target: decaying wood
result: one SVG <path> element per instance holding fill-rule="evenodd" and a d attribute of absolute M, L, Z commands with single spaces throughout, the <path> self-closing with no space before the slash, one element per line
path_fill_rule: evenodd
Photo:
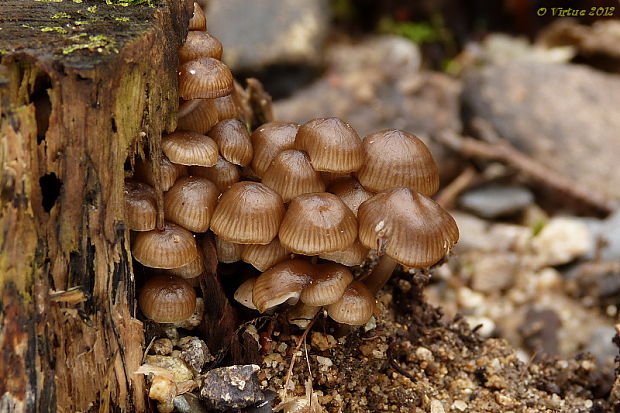
<path fill-rule="evenodd" d="M 515 148 L 507 141 L 498 136 L 490 126 L 479 119 L 474 125 L 485 141 L 459 135 L 452 131 L 445 131 L 437 136 L 437 140 L 448 147 L 466 157 L 500 161 L 521 172 L 533 180 L 552 190 L 562 194 L 576 201 L 580 204 L 601 214 L 607 214 L 614 210 L 615 206 L 613 202 L 604 195 L 591 188 L 585 188 L 578 183 L 565 177 L 528 156 Z"/>
<path fill-rule="evenodd" d="M 62 2 L 7 0 L 0 2 L 0 296 L 0 412 L 145 411 L 146 405 L 143 377 L 134 373 L 140 363 L 144 344 L 142 323 L 135 318 L 136 307 L 128 237 L 123 215 L 123 189 L 124 167 L 131 164 L 136 154 L 158 156 L 161 132 L 174 129 L 176 105 L 176 50 L 183 40 L 192 4 L 175 0 L 152 0 L 153 6 L 111 6 L 102 1 Z"/>

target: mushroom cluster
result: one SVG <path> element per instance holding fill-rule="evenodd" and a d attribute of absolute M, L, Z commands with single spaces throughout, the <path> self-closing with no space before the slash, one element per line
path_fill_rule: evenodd
<path fill-rule="evenodd" d="M 158 322 L 177 322 L 192 315 L 196 294 L 188 280 L 204 272 L 203 255 L 195 240 L 195 233 L 213 232 L 219 262 L 245 261 L 263 273 L 244 282 L 235 293 L 235 299 L 245 306 L 265 312 L 285 302 L 297 305 L 289 311 L 289 320 L 300 325 L 324 307 L 331 318 L 338 322 L 351 325 L 364 325 L 372 316 L 375 304 L 374 294 L 383 286 L 398 263 L 411 267 L 427 267 L 442 259 L 458 239 L 458 230 L 452 217 L 430 198 L 438 190 L 439 178 L 436 164 L 423 142 L 413 134 L 395 129 L 383 130 L 361 139 L 351 126 L 337 118 L 316 118 L 302 125 L 275 121 L 260 126 L 251 133 L 241 120 L 231 73 L 220 60 L 223 46 L 205 31 L 205 21 L 197 4 L 186 43 L 179 51 L 179 107 L 177 131 L 163 138 L 159 185 L 164 189 L 164 226 L 156 229 L 157 210 L 153 166 L 146 163 L 136 165 L 135 179 L 126 181 L 126 221 L 135 234 L 132 249 L 133 257 L 144 266 L 160 270 L 144 284 L 139 297 L 139 305 L 145 316 Z M 363 264 L 371 248 L 382 257 L 370 273 L 356 280 L 349 267 Z"/>

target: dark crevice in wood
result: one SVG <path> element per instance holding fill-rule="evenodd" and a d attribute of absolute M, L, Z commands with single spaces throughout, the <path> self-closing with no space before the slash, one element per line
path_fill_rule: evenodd
<path fill-rule="evenodd" d="M 54 205 L 55 205 L 60 195 L 63 183 L 57 176 L 54 172 L 43 175 L 39 180 L 39 183 L 41 188 L 42 198 L 42 205 L 45 212 L 49 213 Z"/>

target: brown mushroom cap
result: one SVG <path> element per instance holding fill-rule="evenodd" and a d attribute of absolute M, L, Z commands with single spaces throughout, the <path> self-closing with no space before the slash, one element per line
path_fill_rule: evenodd
<path fill-rule="evenodd" d="M 357 221 L 351 210 L 335 195 L 327 193 L 302 194 L 291 201 L 280 227 L 279 236 L 281 244 L 291 252 L 308 255 L 315 255 L 325 252 L 335 251 L 351 245 L 357 237 Z"/>
<path fill-rule="evenodd" d="M 209 132 L 209 136 L 217 143 L 221 154 L 225 159 L 234 164 L 244 166 L 248 165 L 251 161 L 253 156 L 253 150 L 249 133 L 245 125 L 237 119 L 226 119 L 218 122 Z"/>
<path fill-rule="evenodd" d="M 196 1 L 193 4 L 193 14 L 189 21 L 189 25 L 188 30 L 193 31 L 198 30 L 202 30 L 202 31 L 206 30 L 206 18 L 205 14 L 200 5 Z"/>
<path fill-rule="evenodd" d="M 306 329 L 312 320 L 322 307 L 310 306 L 305 304 L 301 302 L 299 302 L 287 311 L 286 316 L 289 323 L 297 326 L 302 329 Z"/>
<path fill-rule="evenodd" d="M 155 189 L 147 184 L 133 180 L 125 180 L 124 188 L 125 206 L 125 218 L 128 228 L 135 231 L 149 231 L 155 229 L 157 214 L 157 206 Z"/>
<path fill-rule="evenodd" d="M 195 132 L 183 131 L 177 131 L 164 137 L 162 143 L 162 149 L 170 161 L 179 164 L 188 166 L 193 165 L 208 167 L 214 166 L 217 162 L 218 148 L 214 140 L 207 136 Z"/>
<path fill-rule="evenodd" d="M 229 190 L 223 193 L 211 221 L 211 228 L 214 233 L 226 241 L 247 244 L 268 244 L 276 237 L 284 212 L 284 207 L 281 197 L 275 192 L 261 183 L 244 181 L 232 185 Z"/>
<path fill-rule="evenodd" d="M 318 118 L 309 121 L 300 127 L 296 136 L 295 147 L 308 153 L 314 169 L 320 171 L 339 173 L 347 173 L 357 171 L 364 161 L 364 153 L 362 147 L 362 142 L 355 130 L 348 124 L 337 118 Z"/>
<path fill-rule="evenodd" d="M 243 282 L 237 289 L 234 294 L 234 298 L 237 302 L 250 309 L 257 310 L 257 309 L 252 300 L 253 298 L 253 291 L 256 279 L 257 278 L 253 277 Z"/>
<path fill-rule="evenodd" d="M 348 177 L 340 178 L 330 182 L 326 191 L 337 195 L 353 212 L 357 217 L 359 206 L 365 201 L 373 196 L 374 194 L 368 191 L 353 177 Z"/>
<path fill-rule="evenodd" d="M 179 62 L 181 63 L 200 58 L 212 58 L 220 60 L 222 55 L 222 44 L 218 39 L 203 31 L 189 31 L 185 43 L 179 48 L 178 52 Z"/>
<path fill-rule="evenodd" d="M 307 155 L 303 152 L 295 150 L 286 150 L 281 152 L 275 157 L 270 166 L 265 172 L 262 178 L 262 183 L 268 186 L 282 196 L 284 202 L 288 202 L 293 198 L 301 194 L 325 191 L 325 186 L 318 172 L 314 170 Z"/>
<path fill-rule="evenodd" d="M 327 313 L 332 319 L 339 323 L 350 325 L 364 325 L 369 321 L 373 314 L 376 302 L 373 294 L 360 282 L 355 281 L 348 286 L 340 299 L 327 307 Z"/>
<path fill-rule="evenodd" d="M 289 122 L 274 121 L 266 123 L 255 129 L 251 136 L 251 140 L 254 150 L 254 156 L 252 162 L 252 168 L 259 177 L 262 177 L 276 155 L 282 151 L 294 148 L 295 137 L 299 127 L 297 124 Z"/>
<path fill-rule="evenodd" d="M 453 245 L 457 242 L 459 235 L 457 225 L 449 213 L 431 199 L 408 188 L 399 187 L 378 194 L 361 205 L 358 212 L 358 216 L 360 224 L 359 239 L 366 247 L 380 250 L 384 247 L 387 255 L 402 264 L 411 267 L 422 267 L 434 264 L 447 254 Z"/>
<path fill-rule="evenodd" d="M 298 300 L 302 290 L 308 283 L 311 277 L 314 273 L 313 265 L 307 261 L 302 259 L 294 259 L 279 263 L 274 266 L 260 275 L 256 280 L 253 291 L 253 303 L 260 312 L 263 312 L 287 301 L 295 303 Z"/>
<path fill-rule="evenodd" d="M 321 253 L 318 257 L 328 260 L 348 266 L 357 266 L 362 264 L 366 260 L 369 250 L 357 240 L 354 243 L 347 247 L 337 251 Z"/>
<path fill-rule="evenodd" d="M 233 88 L 233 77 L 228 67 L 223 63 L 216 59 L 207 57 L 194 60 L 184 63 L 179 66 L 179 96 L 183 99 L 187 100 L 194 99 L 210 99 L 224 96 L 231 93 Z"/>
<path fill-rule="evenodd" d="M 179 107 L 177 129 L 178 130 L 194 131 L 201 134 L 207 134 L 210 129 L 218 122 L 218 117 L 217 108 L 214 99 L 195 99 L 188 101 L 183 101 Z"/>
<path fill-rule="evenodd" d="M 166 219 L 178 224 L 194 232 L 204 232 L 208 231 L 212 215 L 215 209 L 220 192 L 216 185 L 207 179 L 199 177 L 185 177 L 179 179 L 171 189 L 164 194 L 164 210 Z"/>
<path fill-rule="evenodd" d="M 361 168 L 357 173 L 358 180 L 365 188 L 373 192 L 378 192 L 395 187 L 408 187 L 427 196 L 433 195 L 439 189 L 439 178 L 438 169 L 428 148 L 418 137 L 410 133 L 395 129 L 388 129 L 366 136 L 362 142 L 366 153 L 366 160 Z"/>
<path fill-rule="evenodd" d="M 243 249 L 244 245 L 226 241 L 218 237 L 215 237 L 215 242 L 217 257 L 218 261 L 224 263 L 233 263 L 241 260 L 241 256 Z"/>
<path fill-rule="evenodd" d="M 166 156 L 162 155 L 159 165 L 161 181 L 161 188 L 163 191 L 167 191 L 179 177 L 187 175 L 187 168 L 183 165 L 172 163 Z M 158 187 L 152 170 L 152 162 L 140 160 L 136 162 L 134 177 L 154 187 Z"/>
<path fill-rule="evenodd" d="M 239 118 L 239 110 L 232 95 L 232 94 L 218 98 L 214 99 L 214 102 L 217 110 L 218 120 L 231 119 L 235 119 Z"/>
<path fill-rule="evenodd" d="M 196 305 L 196 295 L 195 291 L 189 283 L 181 278 L 169 275 L 158 275 L 153 277 L 149 278 L 142 288 L 139 295 L 138 300 L 139 305 L 142 312 L 147 318 L 159 323 L 174 323 L 183 321 L 191 316 L 194 312 Z"/>
<path fill-rule="evenodd" d="M 243 247 L 241 255 L 241 259 L 255 267 L 260 271 L 265 271 L 274 265 L 289 258 L 290 254 L 279 242 L 278 238 L 276 238 L 268 244 L 264 245 L 255 244 L 245 245 Z"/>
<path fill-rule="evenodd" d="M 199 250 L 195 260 L 181 267 L 166 270 L 162 270 L 162 272 L 168 275 L 174 275 L 186 279 L 192 279 L 197 277 L 204 272 L 204 260 L 202 252 Z"/>
<path fill-rule="evenodd" d="M 322 306 L 332 304 L 340 299 L 348 285 L 353 281 L 354 277 L 348 268 L 343 265 L 335 263 L 324 263 L 315 266 L 315 272 L 311 275 L 309 283 L 301 292 L 300 299 L 304 304 L 311 306 Z"/>
<path fill-rule="evenodd" d="M 223 157 L 219 156 L 217 162 L 213 167 L 190 167 L 190 174 L 206 178 L 213 182 L 219 188 L 221 192 L 225 191 L 235 183 L 239 181 L 241 174 L 239 167 L 227 161 Z"/>
<path fill-rule="evenodd" d="M 166 222 L 163 230 L 157 230 L 137 233 L 132 248 L 132 255 L 139 262 L 147 267 L 169 269 L 181 267 L 195 260 L 198 252 L 194 237 L 190 232 L 183 228 L 172 223 Z"/>

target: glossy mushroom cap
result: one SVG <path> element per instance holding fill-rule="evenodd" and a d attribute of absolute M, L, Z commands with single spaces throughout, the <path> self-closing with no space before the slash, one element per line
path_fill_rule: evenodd
<path fill-rule="evenodd" d="M 373 295 L 361 282 L 355 281 L 348 286 L 340 299 L 327 307 L 328 316 L 339 323 L 350 325 L 364 325 L 369 321 L 373 314 L 376 302 Z"/>
<path fill-rule="evenodd" d="M 250 264 L 260 271 L 265 271 L 276 264 L 286 260 L 289 258 L 290 254 L 279 242 L 278 238 L 276 238 L 268 244 L 264 245 L 253 244 L 249 245 L 244 245 L 242 250 L 241 259 Z"/>
<path fill-rule="evenodd" d="M 300 300 L 305 304 L 311 306 L 322 306 L 331 304 L 339 300 L 347 287 L 354 279 L 352 274 L 348 268 L 343 265 L 335 263 L 325 263 L 316 265 L 308 285 L 301 291 Z"/>
<path fill-rule="evenodd" d="M 253 156 L 253 150 L 249 133 L 245 125 L 237 119 L 227 119 L 218 122 L 209 132 L 209 136 L 217 143 L 221 154 L 225 159 L 234 164 L 244 166 L 248 165 L 251 161 Z"/>
<path fill-rule="evenodd" d="M 411 267 L 425 267 L 435 263 L 445 256 L 457 241 L 459 236 L 457 225 L 449 213 L 432 200 L 423 195 L 413 191 L 408 188 L 399 187 L 378 194 L 361 205 L 357 215 L 360 223 L 359 239 L 366 247 L 380 250 L 384 248 L 387 255 L 402 264 Z"/>
<path fill-rule="evenodd" d="M 163 191 L 167 191 L 179 177 L 187 175 L 187 168 L 183 165 L 172 163 L 166 156 L 162 155 L 159 166 L 161 181 L 161 188 Z M 152 162 L 140 160 L 136 164 L 134 177 L 154 187 L 158 187 L 152 169 Z"/>
<path fill-rule="evenodd" d="M 319 173 L 314 170 L 307 155 L 303 152 L 295 150 L 286 150 L 281 152 L 275 157 L 270 166 L 265 172 L 262 178 L 262 183 L 268 186 L 281 195 L 285 203 L 297 196 L 306 193 L 321 192 L 325 192 L 325 186 Z"/>
<path fill-rule="evenodd" d="M 298 300 L 302 290 L 308 283 L 311 277 L 314 273 L 313 265 L 307 261 L 302 259 L 294 259 L 277 264 L 260 275 L 256 280 L 253 291 L 253 303 L 260 312 L 263 312 L 287 301 L 294 303 Z"/>
<path fill-rule="evenodd" d="M 364 137 L 363 145 L 367 160 L 357 174 L 358 181 L 369 191 L 378 192 L 396 187 L 408 187 L 427 196 L 433 195 L 439 189 L 439 176 L 437 166 L 430 152 L 424 143 L 416 136 L 410 133 L 395 129 L 388 129 Z"/>
<path fill-rule="evenodd" d="M 164 137 L 162 143 L 162 149 L 168 159 L 174 163 L 188 166 L 193 165 L 208 167 L 216 165 L 218 154 L 218 147 L 214 140 L 207 136 L 194 132 L 177 131 Z"/>
<path fill-rule="evenodd" d="M 330 182 L 326 191 L 337 195 L 353 212 L 357 217 L 359 206 L 365 201 L 373 196 L 374 194 L 365 189 L 355 178 L 351 176 L 340 178 Z"/>
<path fill-rule="evenodd" d="M 219 60 L 221 59 L 223 47 L 221 43 L 218 39 L 203 31 L 189 31 L 185 43 L 178 49 L 179 62 L 183 63 L 200 58 L 213 58 Z"/>
<path fill-rule="evenodd" d="M 189 21 L 188 30 L 193 31 L 199 30 L 202 31 L 206 30 L 206 18 L 205 14 L 200 5 L 196 1 L 193 4 L 193 14 Z"/>
<path fill-rule="evenodd" d="M 196 295 L 195 291 L 189 283 L 183 279 L 178 277 L 167 275 L 158 275 L 148 279 L 140 291 L 138 302 L 141 310 L 145 317 L 159 323 L 175 323 L 183 321 L 191 316 L 194 312 L 196 305 Z"/>
<path fill-rule="evenodd" d="M 172 223 L 166 222 L 163 230 L 155 230 L 137 233 L 132 248 L 132 254 L 135 259 L 146 267 L 169 269 L 181 267 L 195 260 L 198 252 L 194 237 L 190 232 L 183 228 Z"/>
<path fill-rule="evenodd" d="M 125 180 L 124 188 L 125 206 L 125 218 L 128 228 L 135 231 L 149 231 L 155 229 L 157 214 L 157 209 L 156 194 L 154 188 L 144 183 L 133 180 Z"/>
<path fill-rule="evenodd" d="M 295 142 L 295 148 L 307 152 L 315 170 L 320 171 L 339 173 L 347 173 L 357 171 L 364 161 L 364 154 L 361 140 L 353 128 L 338 118 L 317 118 L 306 123 L 299 128 Z"/>
<path fill-rule="evenodd" d="M 274 239 L 278 232 L 285 210 L 281 197 L 275 192 L 261 183 L 244 181 L 232 185 L 229 190 L 223 193 L 211 221 L 211 229 L 219 237 L 227 241 L 245 244 L 268 244 Z"/>
<path fill-rule="evenodd" d="M 296 123 L 273 121 L 262 125 L 255 130 L 251 136 L 251 140 L 254 150 L 254 155 L 251 166 L 255 173 L 261 178 L 277 154 L 285 150 L 294 148 L 295 137 L 299 127 Z"/>
<path fill-rule="evenodd" d="M 257 278 L 253 277 L 243 282 L 237 289 L 234 294 L 234 298 L 237 302 L 250 309 L 257 310 L 257 309 L 252 300 L 253 295 L 253 291 L 256 279 Z"/>
<path fill-rule="evenodd" d="M 216 185 L 207 179 L 199 177 L 185 177 L 179 179 L 171 189 L 164 194 L 164 207 L 165 217 L 172 222 L 176 223 L 194 232 L 204 232 L 208 231 L 212 215 L 215 209 L 220 192 Z"/>
<path fill-rule="evenodd" d="M 179 107 L 177 127 L 177 130 L 193 131 L 202 134 L 207 134 L 210 129 L 218 122 L 218 117 L 217 108 L 214 99 L 195 99 L 193 100 L 183 102 Z"/>
<path fill-rule="evenodd" d="M 222 157 L 218 155 L 217 163 L 212 167 L 190 167 L 190 174 L 206 178 L 213 182 L 218 187 L 221 192 L 224 192 L 234 184 L 240 180 L 241 174 L 239 167 L 227 161 Z"/>
<path fill-rule="evenodd" d="M 233 77 L 228 67 L 219 60 L 211 58 L 201 58 L 184 63 L 179 66 L 179 96 L 183 99 L 187 100 L 194 99 L 210 99 L 224 96 L 231 93 L 233 88 Z"/>
<path fill-rule="evenodd" d="M 232 95 L 232 94 L 218 98 L 214 99 L 214 101 L 217 111 L 218 120 L 233 119 L 239 119 L 239 110 Z"/>
<path fill-rule="evenodd" d="M 287 249 L 295 253 L 310 255 L 316 255 L 321 253 L 334 251 L 345 248 L 353 243 L 357 236 L 357 221 L 351 210 L 335 195 L 327 193 L 302 194 L 292 200 L 281 224 L 279 233 L 280 243 Z"/>
<path fill-rule="evenodd" d="M 168 275 L 174 275 L 186 279 L 193 279 L 197 277 L 204 272 L 205 267 L 203 255 L 201 251 L 198 252 L 196 259 L 189 263 L 181 267 L 166 270 L 162 270 L 162 272 Z"/>

